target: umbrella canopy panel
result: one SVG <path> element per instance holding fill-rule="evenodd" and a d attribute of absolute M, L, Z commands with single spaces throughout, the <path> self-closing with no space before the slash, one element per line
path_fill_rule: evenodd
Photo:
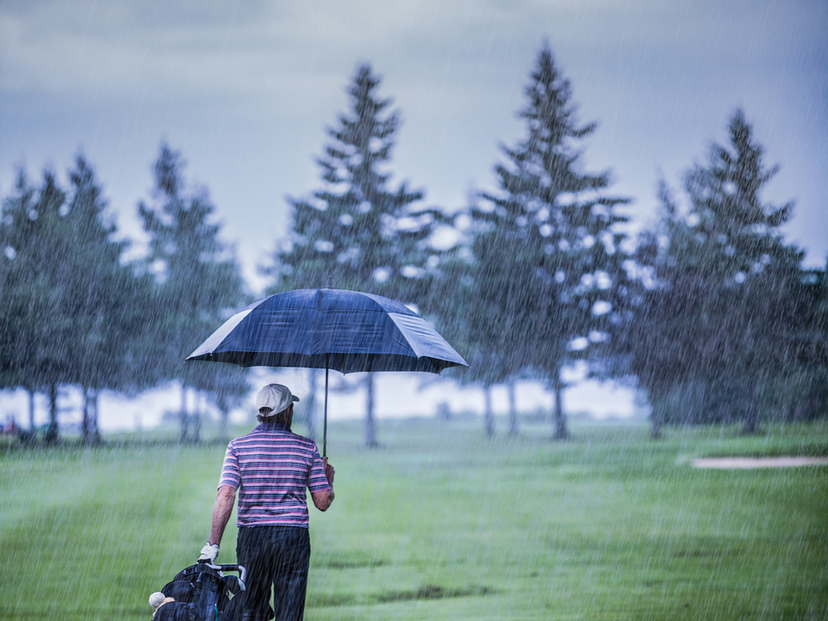
<path fill-rule="evenodd" d="M 234 363 L 244 367 L 254 366 L 328 368 L 344 373 L 364 371 L 413 371 L 437 373 L 451 366 L 468 366 L 464 359 L 426 322 L 403 304 L 380 296 L 344 290 L 318 289 L 291 291 L 273 295 L 255 302 L 229 319 L 186 359 Z"/>

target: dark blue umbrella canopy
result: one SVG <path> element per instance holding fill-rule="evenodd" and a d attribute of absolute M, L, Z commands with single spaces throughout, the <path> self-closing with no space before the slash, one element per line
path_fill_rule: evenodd
<path fill-rule="evenodd" d="M 318 289 L 314 290 L 295 290 L 273 295 L 255 302 L 229 319 L 185 359 L 232 363 L 245 367 L 255 366 L 316 368 L 326 368 L 323 455 L 326 456 L 328 370 L 333 369 L 342 373 L 359 372 L 404 371 L 439 373 L 445 368 L 468 365 L 464 359 L 421 317 L 402 304 L 380 296 L 346 290 Z"/>
<path fill-rule="evenodd" d="M 275 294 L 255 302 L 229 319 L 186 359 L 233 363 L 245 367 L 250 366 L 328 368 L 344 373 L 367 371 L 408 371 L 438 373 L 448 367 L 469 365 L 432 326 L 403 304 L 380 296 L 346 290 L 326 289 L 307 289 Z"/>

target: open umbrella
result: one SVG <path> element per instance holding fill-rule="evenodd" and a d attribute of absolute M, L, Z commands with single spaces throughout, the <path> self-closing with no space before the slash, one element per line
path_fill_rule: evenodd
<path fill-rule="evenodd" d="M 340 372 L 410 371 L 439 373 L 445 368 L 469 365 L 432 326 L 403 304 L 380 296 L 352 291 L 325 288 L 288 291 L 258 300 L 231 317 L 187 357 L 186 361 L 197 360 L 233 363 L 243 367 L 257 366 L 317 368 L 325 368 L 325 399 L 322 456 L 326 455 L 328 382 L 328 372 L 331 368 Z"/>

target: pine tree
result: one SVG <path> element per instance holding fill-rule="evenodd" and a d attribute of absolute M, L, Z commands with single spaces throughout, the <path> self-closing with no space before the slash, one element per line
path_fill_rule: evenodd
<path fill-rule="evenodd" d="M 123 257 L 129 242 L 116 239 L 117 229 L 107 210 L 107 205 L 92 168 L 83 156 L 78 156 L 73 170 L 69 172 L 71 195 L 64 218 L 66 233 L 74 242 L 71 256 L 64 259 L 66 290 L 72 295 L 69 310 L 77 326 L 76 342 L 73 348 L 76 361 L 74 382 L 80 386 L 83 397 L 82 440 L 88 443 L 99 442 L 100 434 L 97 423 L 97 404 L 99 391 L 107 389 L 123 392 L 135 392 L 153 385 L 160 379 L 153 371 L 156 367 L 143 357 L 140 327 L 152 293 L 152 281 L 146 274 L 136 274 L 134 266 L 124 262 Z"/>
<path fill-rule="evenodd" d="M 293 209 L 292 235 L 288 245 L 274 252 L 272 266 L 264 272 L 274 282 L 268 292 L 329 286 L 378 294 L 405 302 L 413 302 L 421 298 L 427 289 L 427 262 L 429 251 L 426 244 L 435 222 L 443 217 L 438 210 L 415 208 L 424 196 L 421 191 L 408 189 L 406 182 L 392 188 L 390 173 L 384 172 L 388 167 L 399 121 L 398 113 L 387 111 L 392 101 L 378 97 L 379 79 L 368 64 L 359 68 L 348 90 L 351 103 L 349 113 L 339 116 L 337 127 L 327 130 L 330 141 L 318 162 L 324 187 L 314 192 L 311 199 L 290 201 Z M 366 379 L 367 394 L 365 442 L 368 447 L 377 445 L 374 415 L 374 381 L 371 373 Z"/>
<path fill-rule="evenodd" d="M 655 416 L 667 422 L 726 422 L 742 418 L 747 432 L 755 432 L 762 403 L 771 401 L 805 343 L 795 329 L 799 312 L 797 296 L 792 294 L 800 280 L 802 252 L 784 243 L 779 227 L 789 219 L 793 203 L 777 206 L 762 202 L 761 193 L 766 183 L 775 175 L 779 167 L 765 168 L 764 153 L 740 109 L 729 119 L 729 145 L 712 144 L 707 164 L 694 166 L 685 176 L 685 189 L 690 211 L 683 213 L 663 185 L 660 195 L 663 213 L 662 232 L 668 245 L 655 256 L 658 285 L 648 294 L 647 309 L 637 327 L 632 367 L 649 394 Z"/>
<path fill-rule="evenodd" d="M 72 299 L 68 279 L 73 266 L 63 263 L 72 259 L 73 242 L 64 223 L 66 195 L 52 172 L 46 170 L 36 201 L 22 173 L 18 182 L 18 199 L 5 202 L 4 211 L 6 257 L 13 253 L 14 259 L 5 265 L 9 269 L 10 289 L 3 296 L 6 300 L 4 312 L 4 346 L 10 347 L 10 361 L 20 369 L 15 375 L 20 379 L 20 374 L 27 376 L 21 382 L 29 391 L 44 391 L 49 401 L 49 424 L 45 438 L 47 443 L 59 442 L 58 407 L 58 386 L 70 383 L 75 363 L 72 357 L 72 347 L 77 338 L 75 319 L 71 312 Z"/>
<path fill-rule="evenodd" d="M 610 337 L 612 309 L 620 304 L 627 276 L 621 265 L 626 258 L 619 248 L 622 235 L 613 228 L 627 219 L 614 209 L 627 200 L 603 195 L 610 182 L 608 173 L 593 174 L 581 172 L 579 144 L 595 130 L 595 124 L 578 125 L 569 82 L 558 69 L 549 48 L 542 48 L 525 94 L 529 102 L 519 116 L 526 122 L 528 136 L 514 148 L 502 148 L 509 163 L 496 166 L 500 192 L 482 194 L 483 204 L 469 210 L 477 231 L 472 241 L 471 285 L 468 308 L 476 320 L 470 330 L 479 343 L 475 350 L 483 363 L 497 368 L 489 381 L 499 381 L 531 368 L 548 378 L 555 393 L 555 439 L 567 438 L 562 399 L 564 384 L 560 371 L 573 359 L 586 355 L 586 343 L 595 348 Z"/>
<path fill-rule="evenodd" d="M 41 334 L 38 322 L 46 311 L 47 283 L 43 273 L 39 271 L 37 245 L 33 243 L 39 236 L 34 233 L 37 229 L 36 190 L 28 180 L 25 171 L 21 169 L 17 175 L 14 194 L 4 200 L 0 225 L 0 282 L 3 294 L 0 301 L 0 387 L 11 389 L 22 388 L 29 393 L 29 423 L 30 433 L 34 433 L 34 395 L 43 388 L 44 379 L 38 357 L 37 341 Z"/>
<path fill-rule="evenodd" d="M 2 235 L 5 260 L 3 264 L 3 350 L 4 383 L 12 387 L 21 386 L 29 392 L 44 391 L 49 399 L 50 422 L 46 437 L 47 442 L 58 442 L 57 400 L 59 386 L 78 385 L 83 396 L 82 440 L 89 443 L 100 441 L 97 425 L 97 395 L 101 389 L 134 390 L 146 386 L 139 369 L 147 365 L 129 364 L 139 354 L 134 347 L 135 326 L 140 324 L 149 283 L 146 278 L 137 277 L 121 258 L 127 242 L 115 240 L 116 226 L 108 220 L 105 203 L 91 167 L 82 156 L 77 156 L 75 168 L 68 174 L 72 185 L 70 201 L 52 173 L 46 172 L 37 200 L 23 173 L 18 176 L 17 194 L 5 202 Z"/>
<path fill-rule="evenodd" d="M 147 261 L 158 277 L 159 287 L 156 303 L 156 321 L 151 337 L 160 349 L 158 359 L 164 362 L 166 377 L 180 381 L 182 393 L 181 420 L 182 440 L 188 439 L 189 430 L 193 432 L 193 440 L 199 440 L 200 412 L 188 413 L 187 390 L 206 391 L 214 396 L 246 393 L 246 380 L 223 365 L 208 363 L 183 363 L 184 358 L 220 325 L 230 311 L 239 307 L 244 300 L 243 283 L 238 265 L 229 248 L 219 239 L 220 225 L 212 221 L 215 210 L 205 189 L 187 194 L 183 174 L 183 163 L 179 153 L 162 144 L 159 156 L 154 166 L 155 186 L 154 192 L 155 206 L 139 203 L 139 213 L 150 239 L 150 252 Z"/>

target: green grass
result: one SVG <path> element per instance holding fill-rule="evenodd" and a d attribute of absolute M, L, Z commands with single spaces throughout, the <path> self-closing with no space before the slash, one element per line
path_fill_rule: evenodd
<path fill-rule="evenodd" d="M 328 451 L 337 471 L 335 503 L 326 515 L 311 510 L 312 557 L 306 620 L 383 619 L 823 619 L 828 617 L 828 467 L 721 471 L 692 469 L 694 457 L 729 455 L 828 455 L 828 424 L 764 427 L 764 434 L 744 438 L 737 427 L 666 429 L 666 439 L 652 442 L 644 426 L 578 427 L 569 443 L 550 443 L 549 428 L 525 424 L 519 438 L 484 439 L 480 422 L 426 420 L 382 421 L 378 430 L 383 447 L 370 451 L 360 448 L 361 426 L 356 422 L 330 425 Z M 150 619 L 147 597 L 195 559 L 207 535 L 223 445 L 127 444 L 92 449 L 64 448 L 35 451 L 0 448 L 0 553 L 5 569 L 0 579 L 0 619 Z M 229 527 L 219 560 L 234 561 L 235 527 Z"/>

